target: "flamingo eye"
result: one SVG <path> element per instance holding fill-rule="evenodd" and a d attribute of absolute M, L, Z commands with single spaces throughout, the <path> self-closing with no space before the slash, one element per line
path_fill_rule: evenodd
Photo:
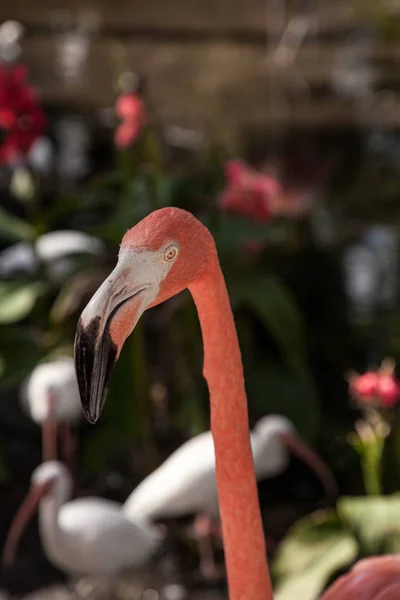
<path fill-rule="evenodd" d="M 164 251 L 163 256 L 164 260 L 168 262 L 172 262 L 177 257 L 178 253 L 178 247 L 175 245 L 169 245 Z"/>

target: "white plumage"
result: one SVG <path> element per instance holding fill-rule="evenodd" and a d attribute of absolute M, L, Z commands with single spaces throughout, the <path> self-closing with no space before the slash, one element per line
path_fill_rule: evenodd
<path fill-rule="evenodd" d="M 123 510 L 127 517 L 134 520 L 141 519 L 145 521 L 168 517 L 177 517 L 191 514 L 202 513 L 214 518 L 218 517 L 218 504 L 215 474 L 215 464 L 214 445 L 211 432 L 207 431 L 187 441 L 179 448 L 158 468 L 139 484 L 129 497 L 123 506 Z M 272 415 L 260 419 L 251 434 L 251 442 L 257 479 L 272 477 L 284 471 L 290 460 L 289 452 L 280 439 L 281 434 L 294 433 L 294 428 L 290 421 L 282 416 Z"/>
<path fill-rule="evenodd" d="M 31 485 L 33 490 L 49 485 L 40 500 L 39 509 L 39 525 L 41 541 L 47 557 L 54 565 L 71 574 L 81 574 L 111 578 L 124 569 L 140 567 L 150 559 L 162 542 L 163 536 L 153 527 L 127 519 L 122 512 L 120 504 L 105 499 L 90 497 L 68 501 L 71 495 L 72 483 L 67 469 L 58 461 L 49 461 L 40 465 L 32 474 Z"/>
<path fill-rule="evenodd" d="M 54 422 L 67 422 L 74 423 L 79 421 L 82 416 L 82 411 L 78 386 L 76 378 L 74 362 L 70 356 L 62 356 L 53 361 L 39 364 L 32 372 L 22 387 L 21 399 L 23 406 L 29 413 L 32 419 L 39 425 L 43 424 L 49 417 L 49 395 L 52 399 L 51 417 Z"/>
<path fill-rule="evenodd" d="M 11 246 L 0 252 L 0 277 L 6 278 L 21 275 L 33 275 L 39 267 L 40 261 L 45 264 L 51 279 L 62 281 L 71 271 L 73 263 L 70 259 L 75 255 L 99 255 L 105 247 L 102 241 L 81 231 L 69 230 L 60 230 L 46 233 L 38 237 L 33 246 L 26 242 L 20 242 Z"/>

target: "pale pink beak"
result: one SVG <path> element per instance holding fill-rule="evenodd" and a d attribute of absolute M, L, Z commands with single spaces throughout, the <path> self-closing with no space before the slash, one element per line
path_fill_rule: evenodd
<path fill-rule="evenodd" d="M 28 493 L 28 494 L 16 515 L 10 527 L 4 547 L 2 557 L 2 567 L 10 567 L 13 565 L 20 538 L 26 526 L 36 510 L 43 496 L 45 496 L 51 489 L 53 482 L 50 480 L 38 485 L 32 486 Z"/>
<path fill-rule="evenodd" d="M 313 449 L 294 433 L 281 433 L 281 439 L 288 449 L 310 467 L 310 469 L 314 472 L 321 482 L 327 499 L 330 503 L 334 503 L 338 496 L 338 490 L 336 481 L 333 474 L 326 463 L 315 453 Z"/>

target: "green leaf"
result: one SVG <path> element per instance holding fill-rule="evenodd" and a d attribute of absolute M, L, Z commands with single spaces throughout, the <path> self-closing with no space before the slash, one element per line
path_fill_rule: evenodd
<path fill-rule="evenodd" d="M 250 306 L 265 325 L 270 334 L 274 339 L 290 366 L 296 369 L 302 366 L 305 349 L 305 337 L 302 317 L 296 302 L 289 289 L 278 279 L 272 275 L 254 275 L 249 278 L 243 279 L 237 287 L 237 292 L 243 301 Z"/>
<path fill-rule="evenodd" d="M 360 542 L 364 554 L 369 555 L 383 552 L 385 547 L 386 539 L 393 532 L 400 528 L 400 494 L 394 494 L 390 496 L 363 497 L 342 497 L 337 504 L 337 508 L 339 516 L 354 532 Z"/>
<path fill-rule="evenodd" d="M 393 531 L 389 532 L 385 538 L 384 551 L 385 554 L 396 554 L 400 553 L 400 525 L 396 526 L 398 527 L 394 527 Z"/>
<path fill-rule="evenodd" d="M 38 282 L 10 281 L 12 282 L 0 282 L 0 324 L 8 324 L 17 322 L 26 317 L 32 309 L 40 295 L 42 295 L 45 287 L 42 283 Z"/>
<path fill-rule="evenodd" d="M 273 565 L 273 574 L 277 581 L 274 598 L 278 600 L 292 600 L 296 598 L 303 600 L 316 600 L 334 574 L 354 561 L 357 556 L 357 544 L 353 536 L 343 528 L 334 511 L 318 511 L 295 523 L 281 545 Z"/>
<path fill-rule="evenodd" d="M 0 235 L 3 239 L 10 241 L 31 240 L 34 236 L 34 228 L 27 222 L 7 212 L 4 208 L 0 207 Z"/>
<path fill-rule="evenodd" d="M 34 197 L 35 193 L 35 183 L 33 177 L 31 173 L 25 166 L 20 166 L 15 169 L 11 179 L 10 186 L 10 191 L 17 197 L 21 200 L 26 203 L 30 203 Z"/>
<path fill-rule="evenodd" d="M 233 282 L 232 290 L 238 301 L 250 307 L 262 322 L 279 349 L 286 368 L 283 375 L 288 381 L 282 382 L 282 375 L 272 371 L 263 364 L 261 370 L 268 371 L 265 375 L 271 380 L 262 385 L 263 395 L 273 402 L 273 395 L 279 412 L 279 405 L 283 391 L 287 402 L 293 407 L 293 402 L 297 400 L 297 395 L 300 394 L 305 403 L 298 403 L 298 415 L 303 411 L 303 415 L 300 419 L 306 427 L 309 436 L 317 425 L 319 404 L 314 382 L 308 365 L 305 358 L 306 351 L 305 334 L 301 315 L 296 302 L 289 289 L 275 276 L 268 274 L 252 274 L 247 277 L 241 278 L 240 282 Z M 260 395 L 260 390 L 253 393 Z M 272 391 L 275 385 L 275 393 Z"/>

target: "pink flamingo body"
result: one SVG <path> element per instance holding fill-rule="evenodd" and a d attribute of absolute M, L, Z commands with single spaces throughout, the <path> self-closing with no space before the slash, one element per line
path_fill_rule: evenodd
<path fill-rule="evenodd" d="M 400 597 L 400 555 L 387 555 L 368 558 L 357 562 L 350 572 L 344 575 L 332 584 L 332 586 L 322 595 L 321 600 L 398 600 Z"/>
<path fill-rule="evenodd" d="M 75 362 L 83 409 L 89 421 L 96 422 L 103 408 L 112 371 L 124 343 L 145 310 L 170 298 L 186 288 L 190 290 L 198 311 L 204 346 L 204 374 L 210 391 L 211 424 L 215 453 L 215 469 L 230 600 L 274 600 L 268 565 L 250 441 L 247 405 L 242 362 L 234 320 L 224 279 L 219 263 L 214 241 L 209 231 L 188 212 L 175 208 L 165 208 L 153 212 L 126 233 L 122 241 L 117 266 L 97 291 L 83 312 L 78 324 L 75 342 Z M 339 600 L 339 596 L 327 595 L 323 600 Z M 394 596 L 383 596 L 378 600 L 394 600 Z M 342 594 L 340 600 L 351 600 Z"/>

